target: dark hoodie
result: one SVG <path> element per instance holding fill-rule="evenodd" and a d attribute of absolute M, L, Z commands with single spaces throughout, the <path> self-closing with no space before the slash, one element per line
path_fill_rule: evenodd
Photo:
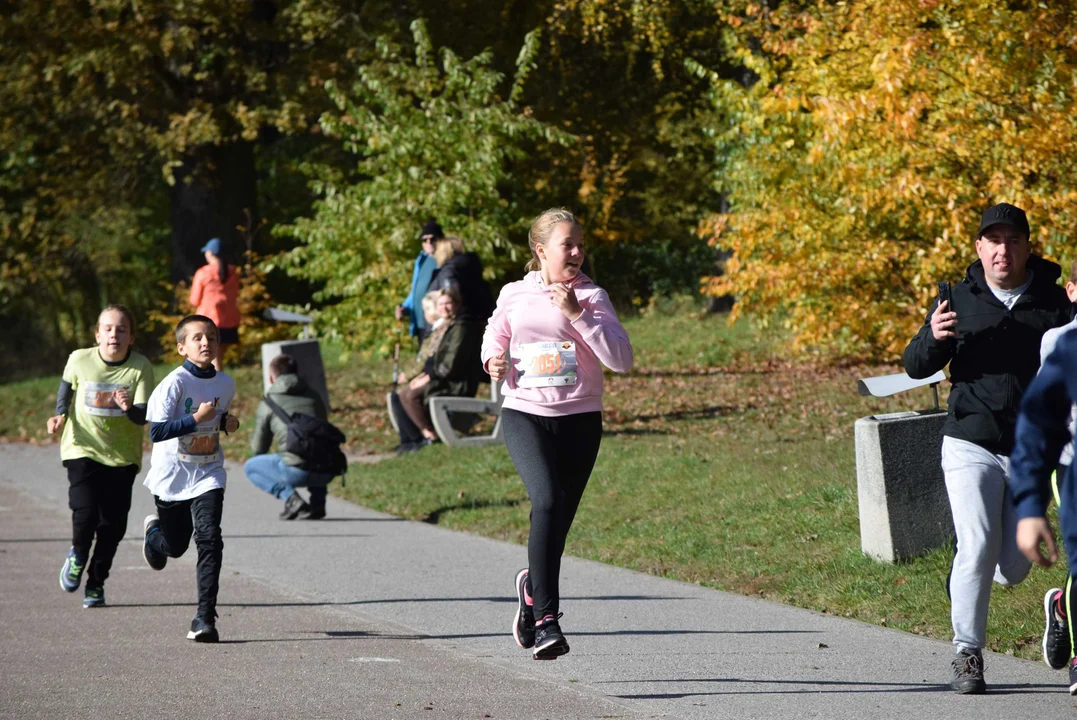
<path fill-rule="evenodd" d="M 1010 309 L 997 299 L 986 282 L 982 262 L 978 260 L 969 267 L 963 281 L 952 288 L 952 310 L 957 313 L 958 338 L 941 342 L 934 340 L 929 321 L 939 301 L 932 304 L 924 324 L 904 352 L 904 368 L 912 378 L 926 378 L 950 364 L 951 389 L 943 435 L 974 443 L 996 454 L 1009 455 L 1013 446 L 1017 413 L 1022 396 L 1038 370 L 1040 341 L 1045 331 L 1069 322 L 1070 304 L 1063 288 L 1057 284 L 1062 268 L 1033 254 L 1026 267 L 1033 273 L 1032 284 Z"/>
<path fill-rule="evenodd" d="M 485 323 L 493 312 L 494 302 L 490 287 L 483 278 L 481 262 L 476 253 L 468 252 L 450 257 L 438 270 L 431 281 L 430 289 L 442 290 L 454 284 L 460 293 L 463 307 L 458 310 L 457 319 L 463 321 L 474 321 Z"/>

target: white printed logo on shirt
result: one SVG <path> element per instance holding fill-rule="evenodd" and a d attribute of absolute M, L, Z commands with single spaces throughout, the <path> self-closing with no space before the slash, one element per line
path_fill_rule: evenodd
<path fill-rule="evenodd" d="M 116 404 L 113 393 L 118 390 L 130 390 L 129 386 L 116 383 L 90 382 L 81 383 L 83 402 L 83 408 L 88 415 L 108 417 L 117 417 L 126 414 Z"/>
<path fill-rule="evenodd" d="M 218 461 L 222 458 L 219 440 L 219 418 L 215 418 L 197 426 L 195 432 L 178 437 L 177 457 L 180 461 L 201 464 L 209 463 Z"/>
<path fill-rule="evenodd" d="M 518 373 L 517 386 L 526 388 L 576 385 L 577 379 L 576 351 L 574 341 L 566 341 L 528 343 L 517 346 L 514 354 L 519 358 L 515 366 Z"/>

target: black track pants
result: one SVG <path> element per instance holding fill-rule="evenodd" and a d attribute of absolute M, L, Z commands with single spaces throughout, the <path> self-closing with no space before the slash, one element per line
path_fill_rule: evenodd
<path fill-rule="evenodd" d="M 132 487 L 139 468 L 135 465 L 116 467 L 104 465 L 89 458 L 79 458 L 63 462 L 68 472 L 69 486 L 69 506 L 72 512 L 72 546 L 84 563 L 89 558 L 87 586 L 101 587 L 109 575 L 117 548 L 125 533 L 131 503 Z"/>
<path fill-rule="evenodd" d="M 192 499 L 179 501 L 165 501 L 155 497 L 157 512 L 160 522 L 160 531 L 150 535 L 150 545 L 154 550 L 169 557 L 178 558 L 186 552 L 193 536 L 197 551 L 197 583 L 199 599 L 198 616 L 211 623 L 216 616 L 216 607 L 223 552 L 221 526 L 224 490 L 214 489 Z"/>

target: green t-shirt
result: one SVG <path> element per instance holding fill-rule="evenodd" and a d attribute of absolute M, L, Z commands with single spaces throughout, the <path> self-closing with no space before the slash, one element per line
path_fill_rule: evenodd
<path fill-rule="evenodd" d="M 143 428 L 128 419 L 110 396 L 117 389 L 127 389 L 131 394 L 132 404 L 146 404 L 153 386 L 153 371 L 150 362 L 142 355 L 132 351 L 124 363 L 117 366 L 107 365 L 101 357 L 97 347 L 74 351 L 69 357 L 62 378 L 72 386 L 73 395 L 62 433 L 61 444 L 61 459 L 68 460 L 86 457 L 108 466 L 119 467 L 130 465 L 141 465 Z"/>

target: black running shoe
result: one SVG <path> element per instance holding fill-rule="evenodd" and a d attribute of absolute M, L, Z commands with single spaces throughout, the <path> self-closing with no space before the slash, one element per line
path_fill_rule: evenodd
<path fill-rule="evenodd" d="M 1044 662 L 1053 669 L 1058 670 L 1066 667 L 1071 657 L 1071 645 L 1069 631 L 1066 621 L 1060 617 L 1057 608 L 1057 604 L 1062 595 L 1062 589 L 1055 588 L 1048 591 L 1044 597 L 1045 629 L 1042 641 L 1043 655 Z"/>
<path fill-rule="evenodd" d="M 515 613 L 512 632 L 515 640 L 520 647 L 525 649 L 533 647 L 535 643 L 535 628 L 532 604 L 529 602 L 531 598 L 526 588 L 529 572 L 526 567 L 517 573 L 515 585 L 518 597 L 518 606 Z"/>
<path fill-rule="evenodd" d="M 151 514 L 144 519 L 144 533 L 143 554 L 146 564 L 154 570 L 162 570 L 166 565 L 168 557 L 152 549 L 148 541 L 151 533 L 160 532 L 160 522 L 159 517 L 155 514 Z"/>
<path fill-rule="evenodd" d="M 984 678 L 984 668 L 982 654 L 978 651 L 968 651 L 963 649 L 958 651 L 952 662 L 951 688 L 958 694 L 984 694 L 986 690 Z"/>
<path fill-rule="evenodd" d="M 1069 664 L 1069 693 L 1072 695 L 1077 695 L 1077 657 Z"/>
<path fill-rule="evenodd" d="M 556 620 L 549 620 L 535 628 L 533 656 L 535 660 L 552 660 L 569 652 L 570 648 Z"/>
<path fill-rule="evenodd" d="M 200 643 L 215 643 L 219 642 L 219 635 L 214 623 L 203 619 L 203 618 L 196 616 L 192 621 L 190 630 L 187 635 L 187 639 Z"/>

